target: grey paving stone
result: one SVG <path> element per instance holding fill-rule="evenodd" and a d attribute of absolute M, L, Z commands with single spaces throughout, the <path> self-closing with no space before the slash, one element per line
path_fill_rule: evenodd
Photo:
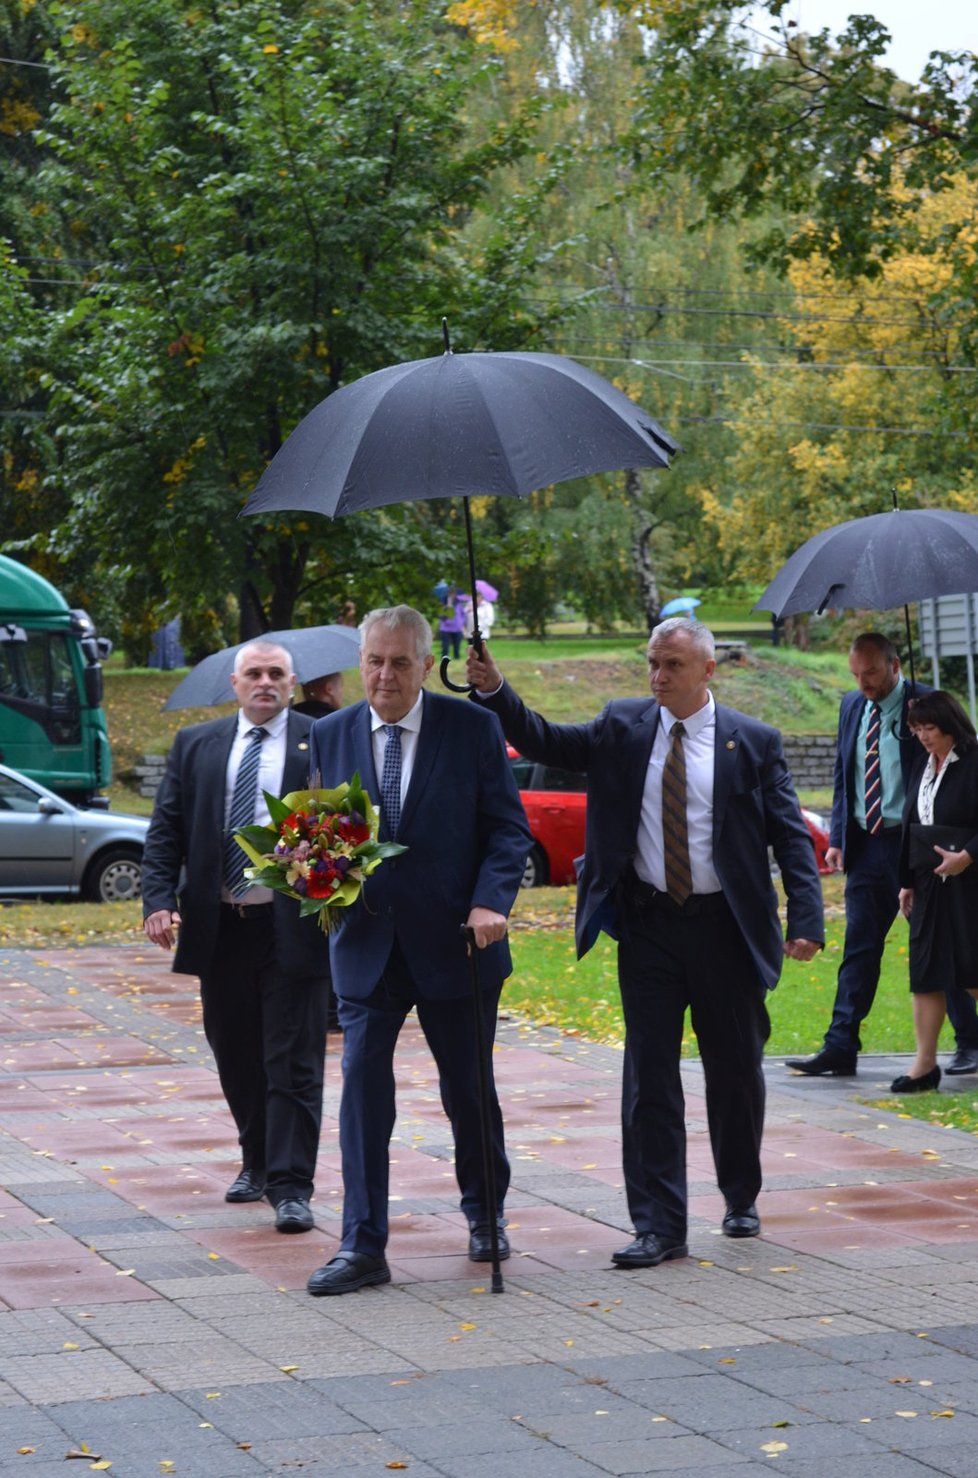
<path fill-rule="evenodd" d="M 737 1470 L 738 1456 L 721 1448 L 711 1439 L 700 1436 L 677 1435 L 667 1441 L 653 1444 L 645 1440 L 631 1442 L 590 1444 L 575 1454 L 617 1478 L 629 1478 L 661 1472 L 671 1473 L 692 1471 L 698 1474 L 703 1467 L 726 1465 L 727 1471 Z"/>
<path fill-rule="evenodd" d="M 705 1374 L 697 1379 L 669 1379 L 623 1383 L 617 1388 L 626 1398 L 695 1432 L 703 1434 L 714 1434 L 747 1425 L 770 1426 L 775 1422 L 785 1420 L 800 1425 L 816 1420 L 814 1416 L 788 1400 L 755 1390 L 745 1383 L 719 1375 Z"/>
<path fill-rule="evenodd" d="M 771 1442 L 785 1442 L 785 1449 L 778 1454 L 778 1462 L 789 1455 L 794 1459 L 815 1459 L 840 1461 L 849 1473 L 862 1458 L 875 1458 L 884 1444 L 874 1439 L 876 1424 L 863 1428 L 831 1424 L 823 1421 L 773 1431 L 770 1426 L 728 1430 L 725 1434 L 714 1433 L 713 1440 L 733 1452 L 756 1459 Z"/>
<path fill-rule="evenodd" d="M 11 1387 L 27 1400 L 40 1407 L 69 1399 L 96 1400 L 147 1392 L 151 1384 L 117 1353 L 100 1348 L 31 1356 L 20 1356 L 16 1360 L 0 1364 L 0 1372 Z"/>
<path fill-rule="evenodd" d="M 322 1393 L 320 1383 L 285 1380 L 222 1389 L 219 1394 L 210 1396 L 201 1390 L 180 1391 L 180 1398 L 187 1408 L 229 1435 L 249 1434 L 249 1441 L 264 1441 L 280 1438 L 314 1438 L 364 1432 L 372 1427 Z"/>
<path fill-rule="evenodd" d="M 491 1463 L 491 1478 L 607 1478 L 608 1469 L 597 1466 L 567 1451 L 547 1445 L 517 1454 L 493 1453 Z M 485 1457 L 465 1454 L 440 1458 L 438 1465 L 439 1478 L 488 1478 Z M 413 1463 L 409 1476 L 414 1473 Z"/>

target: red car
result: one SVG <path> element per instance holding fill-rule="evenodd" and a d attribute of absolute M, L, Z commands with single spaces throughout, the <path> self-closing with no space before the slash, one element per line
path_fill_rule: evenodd
<path fill-rule="evenodd" d="M 526 864 L 522 887 L 575 883 L 574 859 L 584 852 L 586 800 L 584 775 L 530 761 L 508 746 L 508 753 L 534 842 Z M 812 838 L 820 874 L 831 872 L 824 861 L 829 843 L 828 825 L 820 815 L 803 808 L 802 814 Z"/>

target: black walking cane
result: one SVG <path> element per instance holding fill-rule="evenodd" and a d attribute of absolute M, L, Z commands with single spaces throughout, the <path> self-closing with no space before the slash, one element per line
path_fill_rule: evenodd
<path fill-rule="evenodd" d="M 476 1040 L 485 1198 L 489 1225 L 491 1260 L 491 1292 L 498 1295 L 504 1292 L 499 1256 L 497 1194 L 492 1137 L 491 1110 L 489 1092 L 488 1061 L 482 1012 L 479 964 L 474 929 L 464 924 L 460 931 L 468 946 L 471 966 L 476 1032 Z"/>

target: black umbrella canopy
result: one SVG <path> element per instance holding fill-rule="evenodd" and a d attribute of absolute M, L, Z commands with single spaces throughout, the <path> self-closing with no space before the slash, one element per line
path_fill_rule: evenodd
<path fill-rule="evenodd" d="M 360 634 L 357 629 L 339 625 L 323 625 L 301 629 L 270 631 L 207 656 L 178 684 L 164 705 L 164 710 L 220 705 L 234 700 L 231 678 L 237 653 L 257 641 L 282 646 L 290 653 L 299 682 L 308 682 L 325 675 L 357 667 L 359 663 Z"/>
<path fill-rule="evenodd" d="M 777 617 L 831 608 L 888 610 L 926 599 L 978 590 L 978 515 L 936 509 L 894 510 L 840 523 L 812 537 L 793 554 L 765 590 L 753 609 L 770 611 Z"/>
<path fill-rule="evenodd" d="M 520 496 L 555 482 L 619 468 L 667 467 L 678 446 L 654 420 L 601 376 L 562 356 L 528 352 L 447 354 L 397 365 L 370 374 L 325 398 L 294 430 L 266 470 L 243 511 L 249 516 L 284 509 L 317 511 L 333 517 L 400 502 L 468 495 Z"/>

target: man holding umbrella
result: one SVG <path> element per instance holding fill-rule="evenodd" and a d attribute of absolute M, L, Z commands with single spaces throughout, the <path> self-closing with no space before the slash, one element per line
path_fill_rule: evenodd
<path fill-rule="evenodd" d="M 662 622 L 652 632 L 647 653 L 652 699 L 614 700 L 588 724 L 552 724 L 526 708 L 484 650 L 481 658 L 470 648 L 468 675 L 478 697 L 500 716 L 506 736 L 529 759 L 587 774 L 587 839 L 578 891 L 576 930 L 579 956 L 589 949 L 602 929 L 619 939 L 618 971 L 626 1029 L 622 1113 L 624 1176 L 635 1241 L 611 1255 L 618 1267 L 646 1267 L 687 1255 L 686 1144 L 680 1053 L 685 1012 L 689 1006 L 704 1066 L 709 1129 L 719 1185 L 727 1204 L 721 1231 L 733 1238 L 759 1234 L 760 1153 L 764 1110 L 763 1047 L 770 1030 L 764 994 L 778 982 L 783 956 L 810 961 L 824 939 L 821 891 L 813 850 L 789 776 L 777 730 L 714 702 L 708 685 L 716 666 L 712 633 L 700 622 L 682 615 Z M 767 847 L 773 847 L 788 900 L 787 940 L 783 942 Z"/>
<path fill-rule="evenodd" d="M 807 1076 L 849 1076 L 855 1074 L 862 1024 L 875 1000 L 886 938 L 898 912 L 901 823 L 907 781 L 919 748 L 907 729 L 912 700 L 895 645 L 881 633 L 866 632 L 856 638 L 849 652 L 849 667 L 858 689 L 844 695 L 840 706 L 830 841 L 826 862 L 846 874 L 845 896 L 846 932 L 832 1017 L 821 1050 L 807 1059 L 789 1059 L 786 1065 Z M 948 990 L 947 1005 L 958 1047 L 946 1071 L 952 1075 L 978 1072 L 978 1019 L 974 1000 L 965 990 Z M 930 691 L 917 685 L 918 693 Z"/>
<path fill-rule="evenodd" d="M 408 849 L 367 879 L 360 896 L 330 939 L 333 979 L 344 1037 L 340 1137 L 344 1194 L 342 1237 L 337 1255 L 309 1278 L 308 1291 L 315 1296 L 338 1295 L 391 1280 L 385 1254 L 388 1237 L 389 1144 L 395 1121 L 394 1051 L 401 1026 L 413 1006 L 437 1065 L 442 1102 L 452 1125 L 461 1207 L 469 1224 L 469 1258 L 492 1262 L 493 1230 L 500 1259 L 510 1254 L 502 1223 L 490 1223 L 491 1185 L 483 1160 L 483 1107 L 487 1109 L 496 1209 L 501 1214 L 509 1179 L 500 1109 L 492 1079 L 491 1051 L 502 984 L 513 968 L 506 936 L 508 915 L 519 888 L 531 839 L 496 717 L 422 688 L 433 663 L 431 626 L 421 613 L 404 605 L 370 612 L 362 623 L 361 672 L 366 700 L 315 722 L 309 762 L 327 788 L 358 774 L 371 797 L 381 803 L 381 840 L 397 840 Z M 470 929 L 479 955 L 481 1032 L 462 927 Z M 489 1104 L 480 1098 L 480 1035 L 487 1047 L 482 1056 Z"/>

